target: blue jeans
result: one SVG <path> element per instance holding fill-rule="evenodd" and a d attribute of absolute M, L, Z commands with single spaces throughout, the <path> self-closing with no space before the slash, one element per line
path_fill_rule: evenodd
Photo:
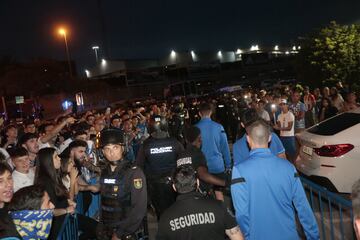
<path fill-rule="evenodd" d="M 290 136 L 288 137 L 280 137 L 280 139 L 282 142 L 284 146 L 286 153 L 289 157 L 294 158 L 296 154 L 296 140 L 295 136 Z"/>

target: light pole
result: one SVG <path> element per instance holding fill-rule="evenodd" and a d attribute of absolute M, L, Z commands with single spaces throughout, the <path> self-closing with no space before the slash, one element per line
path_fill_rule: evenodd
<path fill-rule="evenodd" d="M 93 46 L 92 48 L 95 52 L 96 61 L 98 64 L 98 54 L 99 46 Z"/>
<path fill-rule="evenodd" d="M 60 28 L 58 31 L 59 34 L 64 37 L 64 39 L 66 50 L 68 64 L 70 77 L 72 78 L 73 76 L 71 62 L 70 58 L 70 54 L 67 41 L 67 34 L 65 29 L 64 28 Z"/>

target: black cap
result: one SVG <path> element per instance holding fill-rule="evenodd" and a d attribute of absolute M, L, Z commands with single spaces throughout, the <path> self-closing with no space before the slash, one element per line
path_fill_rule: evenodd
<path fill-rule="evenodd" d="M 118 144 L 123 145 L 125 144 L 124 133 L 122 130 L 118 129 L 105 129 L 99 133 L 97 137 L 97 143 L 98 148 L 102 148 L 108 144 Z"/>

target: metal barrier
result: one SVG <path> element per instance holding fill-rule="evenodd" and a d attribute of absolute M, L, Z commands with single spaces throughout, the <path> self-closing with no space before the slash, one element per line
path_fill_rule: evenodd
<path fill-rule="evenodd" d="M 316 184 L 309 180 L 303 177 L 300 177 L 307 195 L 311 207 L 317 220 L 319 228 L 321 239 L 332 239 L 330 240 L 339 239 L 345 240 L 350 239 L 356 239 L 353 228 L 353 217 L 352 204 L 350 200 L 344 198 L 339 195 L 329 191 L 325 188 Z"/>
<path fill-rule="evenodd" d="M 65 217 L 64 222 L 61 228 L 57 237 L 57 240 L 77 240 L 78 238 L 78 223 L 76 215 L 72 215 L 68 214 Z"/>

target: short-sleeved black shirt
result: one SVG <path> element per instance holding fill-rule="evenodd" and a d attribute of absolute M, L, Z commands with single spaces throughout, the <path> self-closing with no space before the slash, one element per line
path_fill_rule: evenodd
<path fill-rule="evenodd" d="M 204 199 L 201 195 L 196 192 L 193 192 L 179 195 L 176 202 L 168 209 L 164 213 L 160 218 L 157 237 L 157 240 L 196 240 L 200 239 L 213 240 L 223 240 L 225 236 L 225 230 L 234 228 L 238 225 L 234 216 L 229 209 L 224 206 L 222 202 L 212 199 Z"/>

